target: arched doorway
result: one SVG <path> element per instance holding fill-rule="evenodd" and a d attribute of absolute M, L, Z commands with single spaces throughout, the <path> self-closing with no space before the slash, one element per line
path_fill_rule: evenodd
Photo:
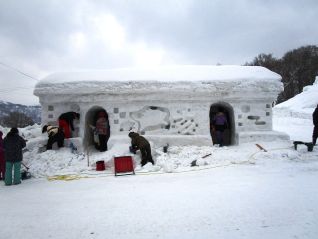
<path fill-rule="evenodd" d="M 84 142 L 85 148 L 86 148 L 92 145 L 95 145 L 94 139 L 94 135 L 93 130 L 91 127 L 91 126 L 95 127 L 98 116 L 98 115 L 100 112 L 104 112 L 108 119 L 108 114 L 106 110 L 102 107 L 98 106 L 93 106 L 92 108 L 87 111 L 85 118 L 85 125 Z M 110 134 L 109 135 L 110 137 Z"/>
<path fill-rule="evenodd" d="M 235 144 L 235 126 L 234 113 L 233 109 L 231 105 L 225 102 L 218 102 L 211 105 L 209 114 L 210 124 L 211 126 L 212 121 L 217 113 L 221 110 L 225 115 L 227 119 L 228 123 L 228 127 L 224 132 L 224 145 L 231 145 Z M 210 132 L 212 139 L 213 142 L 216 142 L 215 135 L 210 128 Z"/>

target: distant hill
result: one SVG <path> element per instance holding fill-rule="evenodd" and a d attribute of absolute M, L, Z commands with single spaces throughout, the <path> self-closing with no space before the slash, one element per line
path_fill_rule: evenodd
<path fill-rule="evenodd" d="M 16 104 L 8 102 L 0 101 L 0 122 L 1 122 L 3 118 L 7 116 L 12 112 L 17 112 L 22 113 L 31 118 L 36 123 L 41 123 L 41 105 L 29 106 L 18 104 Z"/>

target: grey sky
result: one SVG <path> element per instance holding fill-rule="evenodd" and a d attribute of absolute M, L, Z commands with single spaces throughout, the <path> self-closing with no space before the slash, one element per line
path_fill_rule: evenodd
<path fill-rule="evenodd" d="M 316 0 L 291 1 L 279 0 L 168 0 L 99 0 L 23 0 L 12 0 L 8 1 L 0 1 L 0 62 L 18 69 L 38 79 L 52 72 L 87 68 L 98 69 L 147 65 L 174 64 L 243 64 L 261 53 L 271 53 L 276 57 L 280 57 L 287 51 L 306 45 L 317 45 L 318 37 L 318 27 L 316 23 L 318 4 Z M 37 98 L 31 94 L 36 80 L 24 76 L 0 64 L 0 100 L 29 104 L 37 103 Z"/>

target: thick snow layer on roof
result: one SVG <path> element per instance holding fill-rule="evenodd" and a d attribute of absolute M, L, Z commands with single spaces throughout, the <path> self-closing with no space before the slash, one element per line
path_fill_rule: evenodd
<path fill-rule="evenodd" d="M 231 87 L 238 84 L 242 87 L 246 87 L 257 82 L 270 83 L 274 84 L 274 88 L 281 88 L 280 77 L 281 76 L 265 68 L 257 66 L 233 66 L 235 65 L 223 66 L 194 65 L 180 66 L 166 66 L 147 68 L 128 68 L 104 70 L 53 73 L 42 80 L 36 85 L 34 93 L 37 95 L 51 93 L 60 94 L 74 92 L 75 88 L 77 93 L 91 93 L 100 90 L 104 92 L 108 90 L 124 90 L 131 89 L 148 90 L 152 88 L 159 89 L 169 88 L 169 90 L 174 89 L 185 90 L 190 89 L 194 86 L 203 88 L 208 84 L 216 84 L 220 85 L 229 83 Z"/>

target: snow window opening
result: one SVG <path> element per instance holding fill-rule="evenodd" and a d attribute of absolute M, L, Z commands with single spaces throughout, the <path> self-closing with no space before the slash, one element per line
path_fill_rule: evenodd
<path fill-rule="evenodd" d="M 251 115 L 247 117 L 249 120 L 258 120 L 261 118 L 258 116 L 253 116 Z"/>
<path fill-rule="evenodd" d="M 255 121 L 255 125 L 265 125 L 267 123 L 264 121 Z"/>

